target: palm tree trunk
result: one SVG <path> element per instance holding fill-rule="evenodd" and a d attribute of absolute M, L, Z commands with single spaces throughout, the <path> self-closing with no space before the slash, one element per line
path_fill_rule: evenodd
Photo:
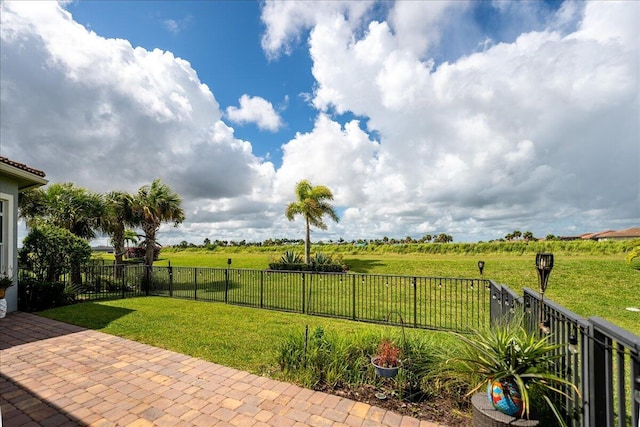
<path fill-rule="evenodd" d="M 145 249 L 145 265 L 151 267 L 153 263 L 154 259 L 155 241 L 155 233 L 157 229 L 154 224 L 148 224 L 142 226 L 145 237 L 145 243 L 144 241 Z"/>
<path fill-rule="evenodd" d="M 149 266 L 150 267 L 153 265 L 154 257 L 155 244 L 154 244 L 153 240 L 149 240 L 145 249 L 145 265 Z"/>
<path fill-rule="evenodd" d="M 124 233 L 116 232 L 114 235 L 112 243 L 113 243 L 114 248 L 115 264 L 114 275 L 116 279 L 121 279 L 123 275 L 123 265 L 124 243 Z"/>
<path fill-rule="evenodd" d="M 305 250 L 305 262 L 306 264 L 310 264 L 310 225 L 309 220 L 306 216 L 305 218 L 306 222 L 306 229 Z"/>

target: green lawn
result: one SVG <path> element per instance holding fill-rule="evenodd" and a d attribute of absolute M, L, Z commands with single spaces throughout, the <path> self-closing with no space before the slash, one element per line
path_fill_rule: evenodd
<path fill-rule="evenodd" d="M 304 315 L 241 307 L 219 303 L 182 300 L 159 297 L 141 297 L 121 300 L 82 303 L 41 312 L 42 316 L 74 324 L 171 350 L 227 366 L 259 374 L 278 375 L 275 366 L 276 355 L 280 344 L 290 333 L 303 335 L 307 324 L 311 332 L 317 327 L 342 335 L 363 334 L 387 335 L 399 333 L 399 328 Z M 444 341 L 453 339 L 448 333 L 417 330 L 406 330 L 407 335 L 428 335 Z"/>
<path fill-rule="evenodd" d="M 600 316 L 640 336 L 640 312 L 627 311 L 626 307 L 640 307 L 640 270 L 632 268 L 624 261 L 624 253 L 606 254 L 571 253 L 559 251 L 555 257 L 555 266 L 550 277 L 546 297 L 585 317 Z M 526 286 L 537 290 L 537 276 L 534 265 L 535 255 L 531 253 L 517 254 L 489 253 L 472 255 L 458 254 L 445 254 L 441 255 L 414 253 L 401 254 L 387 253 L 350 254 L 344 252 L 343 261 L 350 267 L 350 271 L 359 273 L 475 278 L 479 276 L 477 261 L 481 259 L 485 261 L 484 277 L 506 285 L 519 292 Z M 279 254 L 285 249 L 257 252 L 241 252 L 235 247 L 233 251 L 164 251 L 156 265 L 167 265 L 170 260 L 172 266 L 226 267 L 228 258 L 232 259 L 232 268 L 266 269 L 270 258 Z"/>

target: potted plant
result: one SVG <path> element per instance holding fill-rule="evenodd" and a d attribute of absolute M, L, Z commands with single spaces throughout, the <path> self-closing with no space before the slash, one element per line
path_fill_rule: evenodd
<path fill-rule="evenodd" d="M 5 272 L 3 272 L 0 276 L 0 299 L 4 299 L 5 297 L 6 289 L 12 286 L 13 286 L 13 279 Z"/>
<path fill-rule="evenodd" d="M 573 383 L 557 375 L 554 370 L 555 362 L 565 356 L 557 350 L 565 345 L 550 343 L 550 336 L 527 331 L 523 326 L 523 316 L 515 316 L 512 320 L 481 331 L 477 331 L 472 335 L 455 334 L 464 345 L 460 355 L 448 360 L 447 364 L 453 365 L 453 370 L 471 376 L 477 381 L 467 394 L 468 396 L 485 387 L 490 401 L 496 410 L 515 417 L 529 418 L 531 406 L 531 394 L 536 393 L 545 401 L 562 426 L 567 426 L 552 398 L 555 393 L 567 398 L 572 398 L 563 390 L 572 389 L 579 397 L 579 391 Z"/>
<path fill-rule="evenodd" d="M 383 338 L 378 345 L 375 353 L 371 358 L 371 362 L 375 369 L 376 374 L 384 378 L 392 378 L 396 376 L 401 365 L 400 354 L 400 348 L 388 338 Z"/>
<path fill-rule="evenodd" d="M 5 318 L 7 309 L 7 304 L 5 299 L 6 289 L 13 286 L 13 279 L 4 271 L 0 276 L 0 318 Z"/>

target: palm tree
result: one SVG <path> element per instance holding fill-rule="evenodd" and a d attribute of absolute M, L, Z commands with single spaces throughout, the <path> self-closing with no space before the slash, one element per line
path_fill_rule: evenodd
<path fill-rule="evenodd" d="M 104 198 L 105 206 L 105 213 L 102 220 L 101 229 L 110 236 L 110 239 L 114 249 L 116 267 L 118 265 L 121 272 L 121 266 L 123 263 L 123 256 L 125 252 L 125 245 L 127 226 L 137 226 L 134 209 L 134 197 L 129 193 L 118 191 L 113 191 L 106 194 Z"/>
<path fill-rule="evenodd" d="M 73 183 L 55 183 L 44 189 L 35 189 L 22 193 L 19 200 L 20 216 L 24 218 L 28 226 L 32 226 L 39 222 L 44 222 L 68 230 L 75 235 L 84 239 L 90 240 L 96 237 L 95 230 L 99 229 L 104 210 L 103 200 L 101 195 L 80 187 L 75 187 Z"/>
<path fill-rule="evenodd" d="M 154 259 L 154 253 L 157 245 L 155 237 L 160 225 L 164 222 L 173 222 L 176 228 L 185 218 L 184 212 L 181 206 L 182 202 L 181 197 L 159 179 L 155 179 L 151 185 L 144 186 L 139 189 L 137 195 L 135 202 L 139 223 L 144 233 L 145 237 L 143 244 L 145 248 L 145 262 L 147 266 L 152 266 Z"/>
<path fill-rule="evenodd" d="M 127 250 L 128 249 L 130 243 L 137 244 L 138 240 L 139 237 L 142 237 L 134 231 L 136 230 L 129 229 L 126 229 L 124 233 L 124 239 Z"/>
<path fill-rule="evenodd" d="M 333 200 L 333 195 L 330 189 L 325 186 L 313 186 L 306 180 L 302 180 L 296 184 L 296 191 L 297 201 L 291 203 L 286 207 L 285 215 L 289 221 L 293 221 L 295 216 L 299 214 L 304 217 L 306 226 L 305 253 L 305 262 L 310 264 L 310 227 L 314 226 L 326 231 L 327 226 L 322 219 L 323 215 L 328 215 L 336 222 L 340 221 L 332 205 L 327 202 L 327 200 Z"/>

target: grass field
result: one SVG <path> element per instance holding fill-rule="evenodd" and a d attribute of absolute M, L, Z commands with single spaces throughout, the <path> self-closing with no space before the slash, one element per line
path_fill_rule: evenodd
<path fill-rule="evenodd" d="M 550 277 L 546 297 L 585 317 L 600 316 L 640 336 L 640 313 L 626 310 L 627 306 L 640 308 L 640 270 L 631 267 L 624 261 L 624 253 L 619 248 L 617 253 L 607 254 L 615 251 L 606 247 L 599 253 L 595 250 L 572 252 L 566 248 L 556 253 L 554 268 Z M 519 292 L 526 286 L 537 290 L 537 277 L 534 253 L 508 253 L 504 252 L 473 254 L 378 253 L 342 254 L 343 262 L 355 273 L 425 276 L 436 277 L 478 278 L 477 260 L 485 260 L 484 277 L 506 285 Z M 284 248 L 261 249 L 260 253 L 249 249 L 243 252 L 238 248 L 223 250 L 218 249 L 214 251 L 200 250 L 166 250 L 161 253 L 161 259 L 153 265 L 165 266 L 170 262 L 172 266 L 226 267 L 228 258 L 232 258 L 232 267 L 244 269 L 265 269 L 272 257 L 280 256 Z M 113 259 L 104 255 L 107 260 Z"/>
<path fill-rule="evenodd" d="M 305 325 L 312 331 L 319 327 L 329 332 L 347 336 L 352 335 L 397 336 L 400 331 L 396 328 L 350 321 L 248 308 L 212 302 L 204 302 L 154 297 L 142 297 L 100 302 L 89 302 L 58 308 L 38 313 L 42 316 L 78 325 L 200 358 L 227 366 L 260 374 L 278 375 L 273 365 L 281 342 L 290 334 L 304 335 Z M 452 335 L 442 332 L 418 330 L 406 330 L 407 337 L 414 335 L 428 335 L 444 343 L 454 339 Z"/>

